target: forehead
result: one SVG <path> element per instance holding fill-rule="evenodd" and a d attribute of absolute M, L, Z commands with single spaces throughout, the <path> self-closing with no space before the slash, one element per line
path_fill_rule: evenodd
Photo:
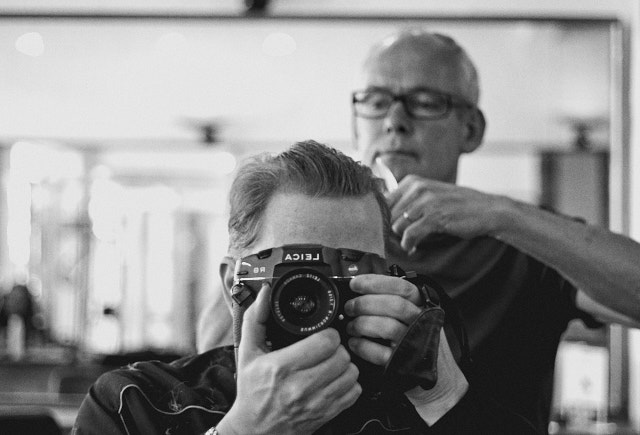
<path fill-rule="evenodd" d="M 455 57 L 450 52 L 434 41 L 422 39 L 418 40 L 402 40 L 380 45 L 372 52 L 364 65 L 359 84 L 362 87 L 372 87 L 376 86 L 388 88 L 395 92 L 400 92 L 419 87 L 426 87 L 461 96 L 466 96 L 464 79 Z"/>
<path fill-rule="evenodd" d="M 346 248 L 375 253 L 385 257 L 382 216 L 379 206 L 373 194 L 358 198 L 315 198 L 299 193 L 276 193 L 270 201 L 265 212 L 263 222 L 258 239 L 252 248 L 254 252 L 287 244 L 311 243 L 323 245 L 334 248 Z"/>

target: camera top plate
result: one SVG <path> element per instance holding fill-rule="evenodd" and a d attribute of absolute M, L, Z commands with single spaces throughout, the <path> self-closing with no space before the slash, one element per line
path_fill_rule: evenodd
<path fill-rule="evenodd" d="M 386 260 L 376 254 L 351 249 L 341 248 L 336 249 L 316 244 L 293 244 L 269 249 L 238 259 L 236 263 L 235 274 L 235 280 L 245 282 L 255 280 L 268 280 L 277 278 L 291 269 L 303 267 L 310 267 L 317 270 L 321 270 L 331 279 L 347 278 L 366 273 L 389 274 Z"/>

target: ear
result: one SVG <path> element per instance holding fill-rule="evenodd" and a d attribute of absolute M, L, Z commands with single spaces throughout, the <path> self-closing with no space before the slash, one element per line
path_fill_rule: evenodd
<path fill-rule="evenodd" d="M 219 271 L 225 294 L 229 294 L 234 282 L 235 260 L 229 256 L 225 256 L 221 262 L 219 267 Z"/>
<path fill-rule="evenodd" d="M 470 153 L 476 150 L 481 144 L 483 139 L 486 126 L 486 120 L 481 110 L 477 108 L 472 110 L 467 111 L 464 122 L 465 122 L 466 133 L 465 140 L 462 147 L 462 153 Z"/>

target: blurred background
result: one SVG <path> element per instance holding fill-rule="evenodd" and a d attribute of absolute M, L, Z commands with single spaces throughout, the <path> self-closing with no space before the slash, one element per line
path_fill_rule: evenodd
<path fill-rule="evenodd" d="M 247 0 L 125 0 L 111 2 L 59 0 L 4 0 L 0 6 L 0 222 L 0 417 L 22 415 L 48 420 L 67 434 L 87 387 L 105 370 L 140 359 L 172 359 L 195 352 L 195 320 L 218 282 L 218 262 L 226 250 L 226 192 L 235 167 L 244 156 L 261 151 L 280 151 L 297 140 L 315 139 L 352 154 L 350 94 L 355 73 L 371 43 L 402 27 L 423 27 L 449 34 L 466 48 L 480 71 L 481 106 L 489 122 L 485 142 L 480 151 L 464 157 L 459 183 L 553 208 L 640 238 L 640 93 L 638 87 L 640 48 L 640 7 L 635 0 L 474 1 L 424 2 L 416 0 L 379 1 Z M 552 433 L 640 433 L 640 335 L 619 326 L 594 332 L 572 324 L 558 353 Z"/>

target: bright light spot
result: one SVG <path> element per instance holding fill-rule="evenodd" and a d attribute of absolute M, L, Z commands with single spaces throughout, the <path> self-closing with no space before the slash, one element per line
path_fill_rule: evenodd
<path fill-rule="evenodd" d="M 175 331 L 171 329 L 167 321 L 159 320 L 153 320 L 153 319 L 148 322 L 146 331 L 149 344 L 158 348 L 165 348 L 171 345 L 171 338 L 175 335 Z"/>
<path fill-rule="evenodd" d="M 267 36 L 263 42 L 262 48 L 264 53 L 270 56 L 279 57 L 289 55 L 296 51 L 297 45 L 294 39 L 288 34 L 280 32 L 274 33 Z"/>
<path fill-rule="evenodd" d="M 44 52 L 44 43 L 43 38 L 41 34 L 37 32 L 30 32 L 22 35 L 16 39 L 15 46 L 18 51 L 24 54 L 29 56 L 36 57 L 41 56 Z"/>
<path fill-rule="evenodd" d="M 40 185 L 33 185 L 32 188 L 32 207 L 37 210 L 41 210 L 46 208 L 50 206 L 52 200 L 50 191 L 44 188 Z"/>
<path fill-rule="evenodd" d="M 79 180 L 70 180 L 63 185 L 59 200 L 59 208 L 63 215 L 73 219 L 77 214 L 85 194 L 83 183 Z"/>
<path fill-rule="evenodd" d="M 10 164 L 12 172 L 15 176 L 19 176 L 35 185 L 46 180 L 54 182 L 63 179 L 74 178 L 78 178 L 82 176 L 84 169 L 82 158 L 79 154 L 69 150 L 65 150 L 61 149 L 54 144 L 20 141 L 12 145 L 10 156 Z"/>
<path fill-rule="evenodd" d="M 26 180 L 14 177 L 11 176 L 7 188 L 7 205 L 8 211 L 7 234 L 8 253 L 10 261 L 18 267 L 28 265 L 30 254 L 31 218 L 31 186 Z"/>
<path fill-rule="evenodd" d="M 78 179 L 82 176 L 84 169 L 82 157 L 68 150 L 61 149 L 52 143 L 43 143 L 20 141 L 12 145 L 9 157 L 9 175 L 7 181 L 7 233 L 8 255 L 10 260 L 14 265 L 19 267 L 27 265 L 31 254 L 31 207 L 44 208 L 51 199 L 40 184 L 46 181 L 54 182 L 66 179 Z M 60 202 L 61 210 L 74 215 L 83 193 L 82 189 L 78 190 L 77 186 L 70 184 L 69 189 L 65 189 Z"/>
<path fill-rule="evenodd" d="M 176 32 L 171 32 L 163 35 L 157 40 L 156 44 L 156 48 L 159 52 L 163 53 L 170 54 L 178 53 L 184 51 L 187 43 L 187 39 L 183 34 Z"/>
<path fill-rule="evenodd" d="M 149 316 L 158 320 L 171 314 L 173 307 L 172 291 L 174 283 L 174 257 L 176 247 L 174 221 L 173 216 L 165 213 L 150 213 L 147 217 L 147 242 L 145 264 L 147 285 L 145 290 L 148 312 Z"/>
<path fill-rule="evenodd" d="M 117 232 L 120 227 L 120 220 L 122 216 L 120 200 L 121 201 L 123 194 L 123 190 L 120 185 L 108 179 L 98 179 L 92 183 L 88 207 L 88 211 L 92 224 L 92 229 L 95 237 L 102 241 L 109 242 L 115 240 Z"/>
<path fill-rule="evenodd" d="M 122 256 L 121 248 L 115 243 L 96 243 L 94 249 L 93 274 L 93 295 L 94 301 L 101 310 L 105 307 L 119 307 L 122 303 L 122 285 L 121 278 Z"/>
<path fill-rule="evenodd" d="M 236 160 L 235 156 L 231 153 L 226 151 L 221 151 L 215 156 L 216 166 L 220 173 L 227 175 L 233 172 L 236 166 Z"/>
<path fill-rule="evenodd" d="M 105 316 L 101 315 L 97 320 L 97 324 L 89 326 L 89 338 L 87 342 L 93 352 L 110 354 L 108 353 L 116 353 L 119 349 L 120 344 L 119 343 L 120 327 L 117 319 L 116 319 L 111 316 Z"/>

